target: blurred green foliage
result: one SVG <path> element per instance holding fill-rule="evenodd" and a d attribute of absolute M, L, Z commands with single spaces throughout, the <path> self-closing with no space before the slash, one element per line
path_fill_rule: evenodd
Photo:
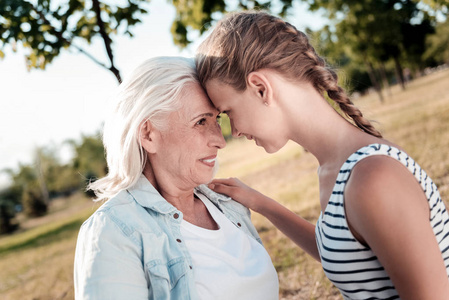
<path fill-rule="evenodd" d="M 439 10 L 445 11 L 447 14 L 449 7 L 449 1 L 447 0 L 423 0 L 422 2 L 427 5 L 434 9 Z M 419 2 L 418 0 L 417 2 Z"/>
<path fill-rule="evenodd" d="M 427 46 L 423 55 L 423 58 L 430 64 L 438 64 L 442 62 L 449 63 L 449 19 L 446 19 L 446 21 L 442 23 L 438 23 L 435 27 L 435 33 L 427 36 L 426 43 Z"/>
<path fill-rule="evenodd" d="M 0 192 L 0 224 L 4 224 L 0 232 L 4 233 L 12 230 L 16 228 L 14 220 L 16 212 L 23 210 L 24 214 L 29 217 L 35 217 L 43 215 L 47 212 L 49 202 L 56 197 L 63 196 L 67 196 L 79 190 L 84 190 L 88 181 L 96 179 L 105 175 L 107 171 L 103 145 L 97 134 L 90 136 L 83 135 L 79 141 L 71 140 L 67 142 L 71 147 L 74 154 L 72 161 L 68 163 L 62 163 L 59 158 L 56 147 L 42 147 L 36 149 L 33 162 L 29 164 L 20 164 L 16 170 L 10 169 L 4 170 L 9 176 L 11 180 L 11 185 L 6 189 Z"/>
<path fill-rule="evenodd" d="M 17 201 L 18 197 L 15 196 L 12 191 L 10 187 L 0 192 L 0 234 L 9 233 L 17 229 L 18 225 L 14 220 L 16 213 L 15 207 L 18 203 Z"/>
<path fill-rule="evenodd" d="M 347 73 L 353 89 L 362 92 L 372 86 L 378 93 L 381 100 L 383 100 L 382 88 L 387 88 L 392 83 L 400 83 L 405 88 L 404 68 L 410 68 L 415 75 L 427 67 L 428 63 L 423 56 L 426 50 L 426 38 L 434 32 L 437 23 L 435 17 L 421 7 L 417 1 L 407 0 L 391 0 L 335 1 L 318 0 L 309 2 L 312 10 L 324 9 L 325 14 L 332 22 L 332 26 L 327 26 L 317 33 L 327 59 L 340 67 L 339 62 L 343 62 L 343 70 Z M 368 75 L 369 81 L 361 86 L 357 84 L 360 78 L 366 78 L 363 73 Z M 434 62 L 438 64 L 444 63 L 444 61 Z"/>
<path fill-rule="evenodd" d="M 220 116 L 220 124 L 222 133 L 225 139 L 226 140 L 230 140 L 232 137 L 232 131 L 229 117 L 225 114 L 223 112 Z"/>
<path fill-rule="evenodd" d="M 90 136 L 83 135 L 80 142 L 77 142 L 72 140 L 68 142 L 72 147 L 74 151 L 74 157 L 72 163 L 72 168 L 77 171 L 77 173 L 82 175 L 84 188 L 90 181 L 94 181 L 106 175 L 107 173 L 107 166 L 103 144 L 98 134 Z M 94 196 L 92 192 L 87 191 L 89 196 Z"/>
<path fill-rule="evenodd" d="M 5 57 L 4 46 L 9 45 L 15 51 L 19 43 L 27 50 L 26 59 L 28 69 L 37 68 L 43 69 L 57 57 L 63 49 L 73 49 L 85 55 L 95 63 L 113 73 L 119 83 L 121 82 L 120 72 L 114 64 L 114 56 L 113 45 L 114 37 L 118 35 L 127 35 L 132 37 L 132 28 L 141 22 L 142 16 L 148 13 L 149 0 L 104 1 L 98 0 L 87 1 L 83 0 L 69 0 L 65 1 L 51 0 L 1 0 L 0 5 L 0 58 Z M 204 33 L 211 25 L 216 13 L 222 13 L 226 11 L 226 4 L 224 0 L 194 0 L 190 1 L 174 0 L 168 2 L 176 8 L 176 16 L 171 29 L 174 43 L 182 49 L 192 42 L 188 37 L 190 32 Z M 273 2 L 281 5 L 281 14 L 286 12 L 287 8 L 291 6 L 292 0 L 272 1 L 238 0 L 237 5 L 240 9 L 255 8 L 270 8 Z M 88 46 L 96 39 L 100 39 L 104 46 L 106 57 L 98 58 L 88 51 Z"/>
<path fill-rule="evenodd" d="M 59 1 L 51 0 L 28 1 L 22 0 L 1 0 L 0 5 L 0 46 L 0 50 L 6 45 L 11 45 L 14 51 L 20 42 L 27 51 L 26 59 L 28 69 L 35 68 L 45 69 L 46 65 L 59 55 L 63 49 L 73 48 L 86 55 L 96 63 L 109 70 L 114 74 L 119 82 L 121 81 L 120 73 L 114 65 L 114 58 L 112 48 L 113 35 L 124 34 L 132 36 L 130 29 L 141 21 L 141 16 L 147 12 L 146 7 L 147 1 L 127 1 L 126 5 L 111 4 L 97 0 L 88 1 L 80 0 Z M 95 38 L 100 38 L 104 44 L 109 64 L 103 62 L 89 53 L 83 45 L 91 43 Z"/>
<path fill-rule="evenodd" d="M 176 16 L 171 29 L 172 36 L 175 44 L 181 48 L 185 47 L 193 41 L 188 35 L 197 32 L 200 36 L 207 31 L 221 15 L 229 10 L 229 3 L 234 4 L 236 10 L 246 10 L 250 9 L 274 11 L 281 16 L 285 17 L 288 11 L 292 6 L 293 0 L 261 1 L 253 0 L 223 1 L 225 0 L 195 0 L 187 2 L 183 0 L 173 0 L 172 3 L 176 10 Z"/>

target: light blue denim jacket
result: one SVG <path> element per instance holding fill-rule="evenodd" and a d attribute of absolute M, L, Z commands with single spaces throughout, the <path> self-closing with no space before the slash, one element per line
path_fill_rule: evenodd
<path fill-rule="evenodd" d="M 77 242 L 74 266 L 75 299 L 94 299 L 98 300 L 127 299 L 137 300 L 142 299 L 198 299 L 194 281 L 194 268 L 191 257 L 181 235 L 180 226 L 183 214 L 164 199 L 143 175 L 142 176 L 133 188 L 122 191 L 102 205 L 81 227 Z M 195 193 L 202 193 L 223 212 L 227 218 L 246 233 L 261 243 L 260 238 L 250 219 L 250 213 L 248 209 L 230 198 L 212 191 L 204 185 L 195 188 Z"/>

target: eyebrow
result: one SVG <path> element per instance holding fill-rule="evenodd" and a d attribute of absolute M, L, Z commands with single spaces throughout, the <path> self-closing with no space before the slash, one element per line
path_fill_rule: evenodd
<path fill-rule="evenodd" d="M 198 118 L 203 117 L 214 117 L 214 114 L 212 113 L 203 113 L 199 115 L 198 115 L 191 119 L 191 121 L 192 121 Z"/>

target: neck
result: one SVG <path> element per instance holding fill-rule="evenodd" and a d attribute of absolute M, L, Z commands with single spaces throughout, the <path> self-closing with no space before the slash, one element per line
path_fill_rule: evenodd
<path fill-rule="evenodd" d="M 184 189 L 178 187 L 174 184 L 172 180 L 164 180 L 164 177 L 162 175 L 158 176 L 154 171 L 150 163 L 147 163 L 144 169 L 143 173 L 144 175 L 165 200 L 174 206 L 184 214 L 188 214 L 193 207 L 194 197 L 193 187 Z"/>
<path fill-rule="evenodd" d="M 284 110 L 286 123 L 288 121 L 289 135 L 290 139 L 304 147 L 316 157 L 320 165 L 320 168 L 327 168 L 340 167 L 343 162 L 355 151 L 365 145 L 381 140 L 364 132 L 350 123 L 337 113 L 317 91 L 311 86 L 303 86 L 293 85 L 287 95 L 297 95 L 295 99 L 290 98 L 286 98 Z"/>

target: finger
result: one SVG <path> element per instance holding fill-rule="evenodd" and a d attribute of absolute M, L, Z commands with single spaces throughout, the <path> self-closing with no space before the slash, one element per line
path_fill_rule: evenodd
<path fill-rule="evenodd" d="M 227 195 L 232 197 L 233 189 L 235 189 L 231 186 L 226 185 L 217 183 L 213 184 L 210 184 L 209 187 L 210 188 L 213 190 L 218 193 Z M 213 187 L 210 186 L 213 185 Z"/>
<path fill-rule="evenodd" d="M 221 178 L 219 179 L 214 179 L 210 182 L 213 184 L 217 184 L 232 185 L 236 185 L 236 179 L 232 178 Z"/>

